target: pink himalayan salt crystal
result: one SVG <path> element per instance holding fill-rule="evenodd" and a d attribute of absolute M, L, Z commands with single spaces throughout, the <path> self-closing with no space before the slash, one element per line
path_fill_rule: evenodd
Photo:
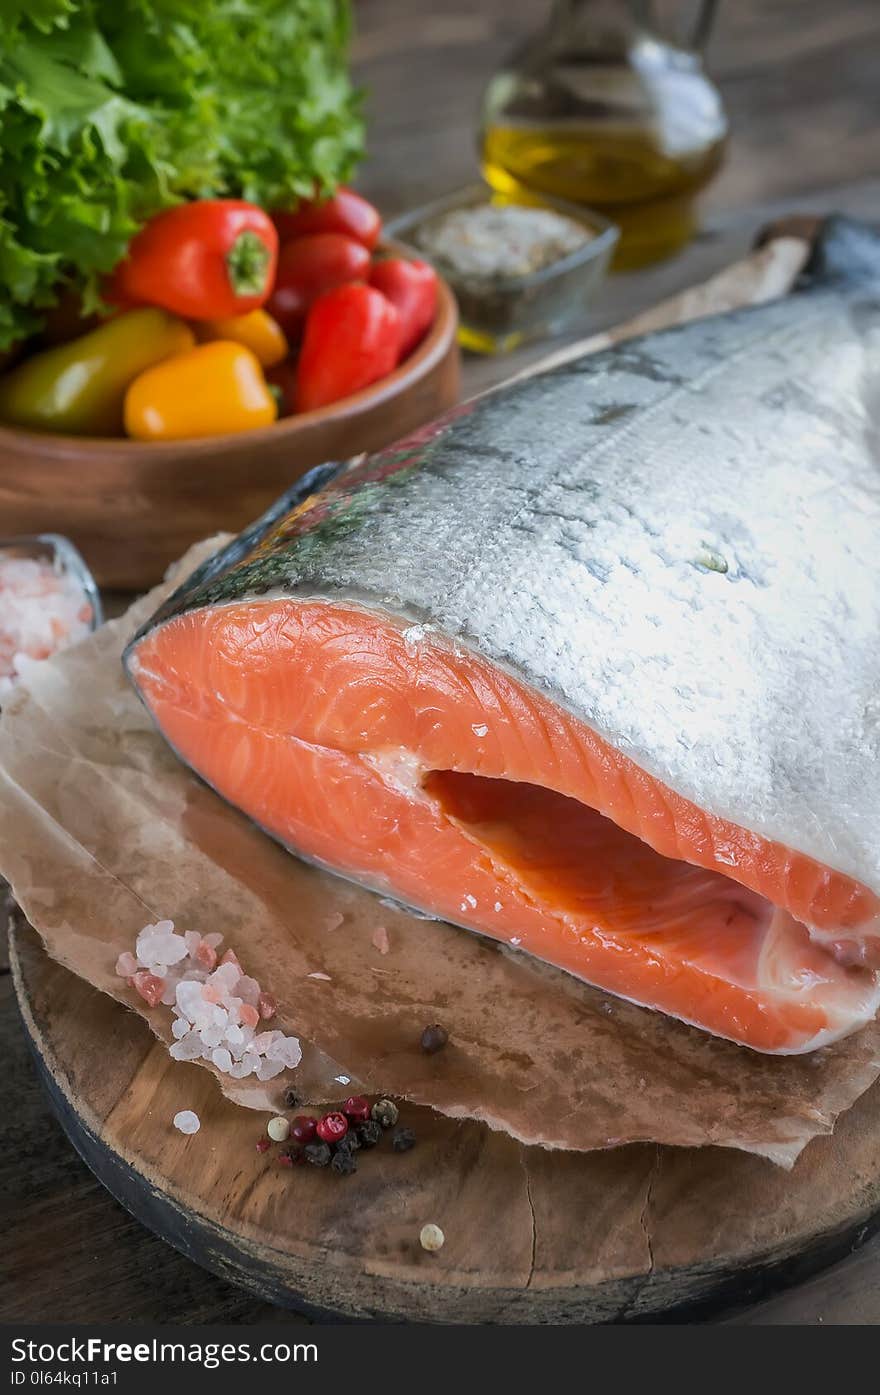
<path fill-rule="evenodd" d="M 255 1007 L 248 1003 L 243 1003 L 239 1009 L 239 1019 L 242 1025 L 253 1028 L 256 1027 L 260 1020 L 260 1016 L 258 1011 Z"/>
<path fill-rule="evenodd" d="M 208 971 L 212 971 L 215 967 L 217 962 L 217 955 L 215 949 L 211 946 L 205 940 L 201 940 L 194 953 L 190 952 L 190 957 L 194 959 L 197 963 L 205 967 Z"/>
<path fill-rule="evenodd" d="M 133 985 L 142 998 L 147 1002 L 150 1007 L 154 1007 L 159 1004 L 165 989 L 165 981 L 147 970 L 139 970 L 132 978 Z"/>
<path fill-rule="evenodd" d="M 137 971 L 138 967 L 136 958 L 131 952 L 126 951 L 120 954 L 116 962 L 115 971 L 117 975 L 123 978 L 128 979 L 132 978 Z"/>
<path fill-rule="evenodd" d="M 276 1029 L 256 1034 L 254 1028 L 277 1013 L 275 997 L 262 991 L 258 981 L 244 974 L 235 952 L 229 949 L 218 966 L 215 955 L 223 937 L 216 934 L 202 936 L 197 932 L 175 933 L 173 921 L 168 920 L 144 927 L 138 937 L 139 957 L 120 958 L 122 966 L 136 970 L 129 980 L 153 1007 L 159 1000 L 174 1008 L 172 1057 L 177 1060 L 204 1060 L 235 1079 L 255 1074 L 260 1081 L 270 1081 L 284 1069 L 293 1069 L 301 1062 L 302 1052 L 298 1039 Z"/>
<path fill-rule="evenodd" d="M 83 638 L 89 633 L 92 609 L 77 578 L 45 557 L 22 557 L 0 552 L 0 698 L 11 691 L 17 679 L 25 675 L 29 663 L 46 659 L 59 650 Z"/>
<path fill-rule="evenodd" d="M 256 1008 L 258 1003 L 260 992 L 260 985 L 256 980 L 246 975 L 242 975 L 236 986 L 236 995 L 245 1002 Z"/>
<path fill-rule="evenodd" d="M 390 949 L 390 944 L 388 932 L 386 926 L 377 927 L 372 936 L 372 944 L 382 955 L 386 955 Z"/>
<path fill-rule="evenodd" d="M 328 917 L 325 922 L 324 928 L 327 930 L 334 930 L 340 927 L 344 921 L 344 915 L 337 912 Z"/>

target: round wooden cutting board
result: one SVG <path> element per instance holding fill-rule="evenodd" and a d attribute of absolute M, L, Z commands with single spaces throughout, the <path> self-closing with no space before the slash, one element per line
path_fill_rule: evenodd
<path fill-rule="evenodd" d="M 450 1322 L 581 1323 L 691 1315 L 722 1304 L 747 1301 L 800 1278 L 840 1255 L 870 1234 L 880 1203 L 880 1087 L 874 1087 L 841 1119 L 833 1136 L 815 1139 L 790 1173 L 754 1156 L 717 1148 L 693 1150 L 635 1146 L 594 1154 L 555 1153 L 526 1147 L 475 1122 L 457 1122 L 416 1107 L 401 1111 L 419 1138 L 412 1152 L 394 1154 L 386 1137 L 349 1178 L 306 1166 L 278 1166 L 276 1147 L 262 1155 L 254 1148 L 267 1119 L 225 1100 L 207 1070 L 173 1061 L 141 1020 L 49 959 L 32 929 L 20 924 L 12 937 L 12 966 L 23 1022 L 41 1075 L 69 1137 L 102 1182 L 131 1213 L 195 1261 L 276 1303 L 320 1315 Z M 429 1221 L 441 1225 L 447 1241 L 440 1252 L 428 1254 L 419 1247 L 419 1229 Z M 172 1117 L 180 1109 L 196 1110 L 202 1129 L 188 1138 L 172 1128 Z"/>

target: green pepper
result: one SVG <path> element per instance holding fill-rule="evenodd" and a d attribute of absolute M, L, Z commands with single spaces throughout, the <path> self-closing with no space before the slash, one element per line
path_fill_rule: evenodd
<path fill-rule="evenodd" d="M 183 321 L 158 308 L 137 308 L 115 317 L 83 336 L 30 357 L 0 378 L 0 419 L 5 423 L 30 429 L 77 435 L 113 436 L 123 434 L 123 405 L 128 386 L 146 369 L 171 356 L 185 352 L 195 344 L 193 333 Z"/>

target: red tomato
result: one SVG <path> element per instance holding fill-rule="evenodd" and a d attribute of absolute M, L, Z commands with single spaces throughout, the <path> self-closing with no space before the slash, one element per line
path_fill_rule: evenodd
<path fill-rule="evenodd" d="M 303 201 L 294 210 L 274 212 L 273 217 L 282 243 L 305 234 L 330 232 L 341 233 L 353 238 L 371 250 L 377 243 L 381 229 L 381 218 L 374 206 L 350 189 L 340 186 L 331 198 L 321 201 Z"/>
<path fill-rule="evenodd" d="M 379 291 L 365 284 L 357 283 L 338 287 L 319 297 L 308 312 L 297 374 L 296 406 L 298 411 L 308 411 L 349 396 L 391 372 L 398 361 L 400 349 L 400 317 L 398 311 Z"/>
<path fill-rule="evenodd" d="M 397 307 L 401 319 L 401 358 L 406 357 L 422 339 L 433 321 L 436 313 L 438 279 L 434 268 L 424 261 L 414 259 L 391 258 L 374 263 L 368 281 Z"/>
<path fill-rule="evenodd" d="M 362 244 L 349 237 L 336 233 L 318 233 L 298 238 L 284 245 L 280 252 L 274 288 L 266 307 L 291 340 L 300 334 L 308 307 L 322 293 L 347 282 L 366 279 L 370 264 L 370 254 Z"/>
<path fill-rule="evenodd" d="M 184 318 L 213 319 L 241 315 L 264 304 L 274 281 L 279 239 L 269 216 L 256 206 L 239 200 L 200 200 L 172 207 L 153 218 L 132 240 L 126 257 L 115 270 L 105 294 L 110 304 L 159 306 Z"/>

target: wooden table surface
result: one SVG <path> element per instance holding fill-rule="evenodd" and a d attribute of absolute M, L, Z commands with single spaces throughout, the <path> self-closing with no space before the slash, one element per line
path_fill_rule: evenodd
<path fill-rule="evenodd" d="M 725 0 L 710 51 L 710 65 L 721 85 L 734 133 L 727 164 L 704 199 L 704 231 L 681 256 L 650 270 L 611 279 L 586 329 L 627 318 L 633 311 L 705 276 L 747 249 L 760 224 L 782 212 L 841 210 L 880 221 L 880 87 L 876 75 L 880 46 L 880 3 L 865 0 Z M 0 1078 L 0 1217 L 5 1253 L 0 1315 L 3 1320 L 211 1322 L 301 1321 L 198 1269 L 131 1219 L 96 1182 L 60 1133 L 27 1057 L 5 960 L 0 965 L 0 1043 L 5 1067 Z M 469 181 L 476 174 L 475 117 L 483 85 L 507 51 L 543 19 L 547 0 L 359 0 L 355 68 L 368 90 L 369 154 L 358 184 L 389 216 Z M 820 1276 L 725 1321 L 751 1324 L 880 1323 L 880 1238 Z M 469 360 L 465 367 L 465 390 L 474 391 L 523 365 L 535 349 L 504 360 Z"/>

